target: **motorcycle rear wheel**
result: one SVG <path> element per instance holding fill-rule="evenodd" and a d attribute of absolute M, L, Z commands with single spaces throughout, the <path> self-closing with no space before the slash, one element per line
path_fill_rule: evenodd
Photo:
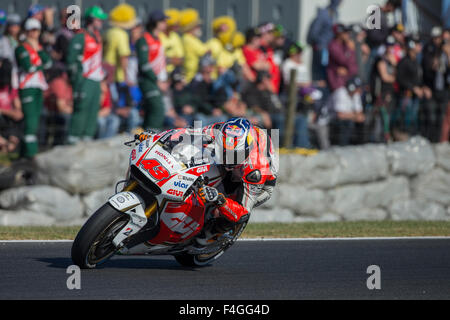
<path fill-rule="evenodd" d="M 130 217 L 114 209 L 109 203 L 106 203 L 91 216 L 79 232 L 73 243 L 71 253 L 73 262 L 82 269 L 92 269 L 111 258 L 117 250 L 112 241 L 114 238 L 128 222 Z"/>
<path fill-rule="evenodd" d="M 225 249 L 222 249 L 214 253 L 206 255 L 198 255 L 186 254 L 188 253 L 183 254 L 175 255 L 175 258 L 178 263 L 185 267 L 202 267 L 207 265 L 211 263 L 218 258 L 224 253 Z"/>
<path fill-rule="evenodd" d="M 210 264 L 219 258 L 226 250 L 230 248 L 239 237 L 245 228 L 247 223 L 236 226 L 232 234 L 234 238 L 229 242 L 222 247 L 222 248 L 215 252 L 207 254 L 191 254 L 185 253 L 174 255 L 175 258 L 178 263 L 185 267 L 202 267 L 206 266 Z"/>

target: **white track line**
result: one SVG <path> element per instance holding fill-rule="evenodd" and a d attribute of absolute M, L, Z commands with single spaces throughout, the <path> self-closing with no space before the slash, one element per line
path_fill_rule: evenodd
<path fill-rule="evenodd" d="M 435 237 L 429 236 L 431 237 L 367 237 L 345 238 L 266 238 L 244 239 L 240 239 L 237 241 L 248 242 L 272 242 L 295 241 L 301 242 L 310 241 L 362 241 L 385 240 L 450 240 L 450 236 L 439 236 Z M 69 243 L 73 242 L 73 240 L 0 240 L 0 243 Z"/>

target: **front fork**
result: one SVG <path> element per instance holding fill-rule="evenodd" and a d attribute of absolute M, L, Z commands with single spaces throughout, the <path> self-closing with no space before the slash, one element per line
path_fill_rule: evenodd
<path fill-rule="evenodd" d="M 115 209 L 130 216 L 130 219 L 126 226 L 119 232 L 113 240 L 113 243 L 116 248 L 121 249 L 124 245 L 124 240 L 125 240 L 139 232 L 147 223 L 149 218 L 158 211 L 158 206 L 157 199 L 146 208 L 145 203 L 137 193 L 131 192 L 138 186 L 137 182 L 133 181 L 125 187 L 123 191 L 112 196 L 108 201 Z"/>

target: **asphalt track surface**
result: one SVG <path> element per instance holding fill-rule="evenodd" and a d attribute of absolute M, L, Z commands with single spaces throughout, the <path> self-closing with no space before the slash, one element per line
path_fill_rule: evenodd
<path fill-rule="evenodd" d="M 450 299 L 450 239 L 399 239 L 384 240 L 278 241 L 239 241 L 214 264 L 204 268 L 182 268 L 171 256 L 143 257 L 115 257 L 96 270 L 81 270 L 81 290 L 69 290 L 66 285 L 67 277 L 66 268 L 73 263 L 70 258 L 71 242 L 34 242 L 30 243 L 0 242 L 0 299 L 111 299 L 230 300 L 373 299 Z M 381 290 L 368 290 L 366 283 L 368 276 L 367 267 L 371 265 L 378 265 L 381 270 Z"/>

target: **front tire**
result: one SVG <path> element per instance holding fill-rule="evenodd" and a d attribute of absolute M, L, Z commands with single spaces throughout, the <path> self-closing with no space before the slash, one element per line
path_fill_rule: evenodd
<path fill-rule="evenodd" d="M 112 241 L 115 237 L 129 221 L 129 216 L 123 214 L 115 209 L 107 202 L 91 216 L 81 229 L 78 234 L 73 243 L 71 253 L 72 259 L 74 263 L 83 269 L 92 269 L 111 258 L 117 250 Z"/>

